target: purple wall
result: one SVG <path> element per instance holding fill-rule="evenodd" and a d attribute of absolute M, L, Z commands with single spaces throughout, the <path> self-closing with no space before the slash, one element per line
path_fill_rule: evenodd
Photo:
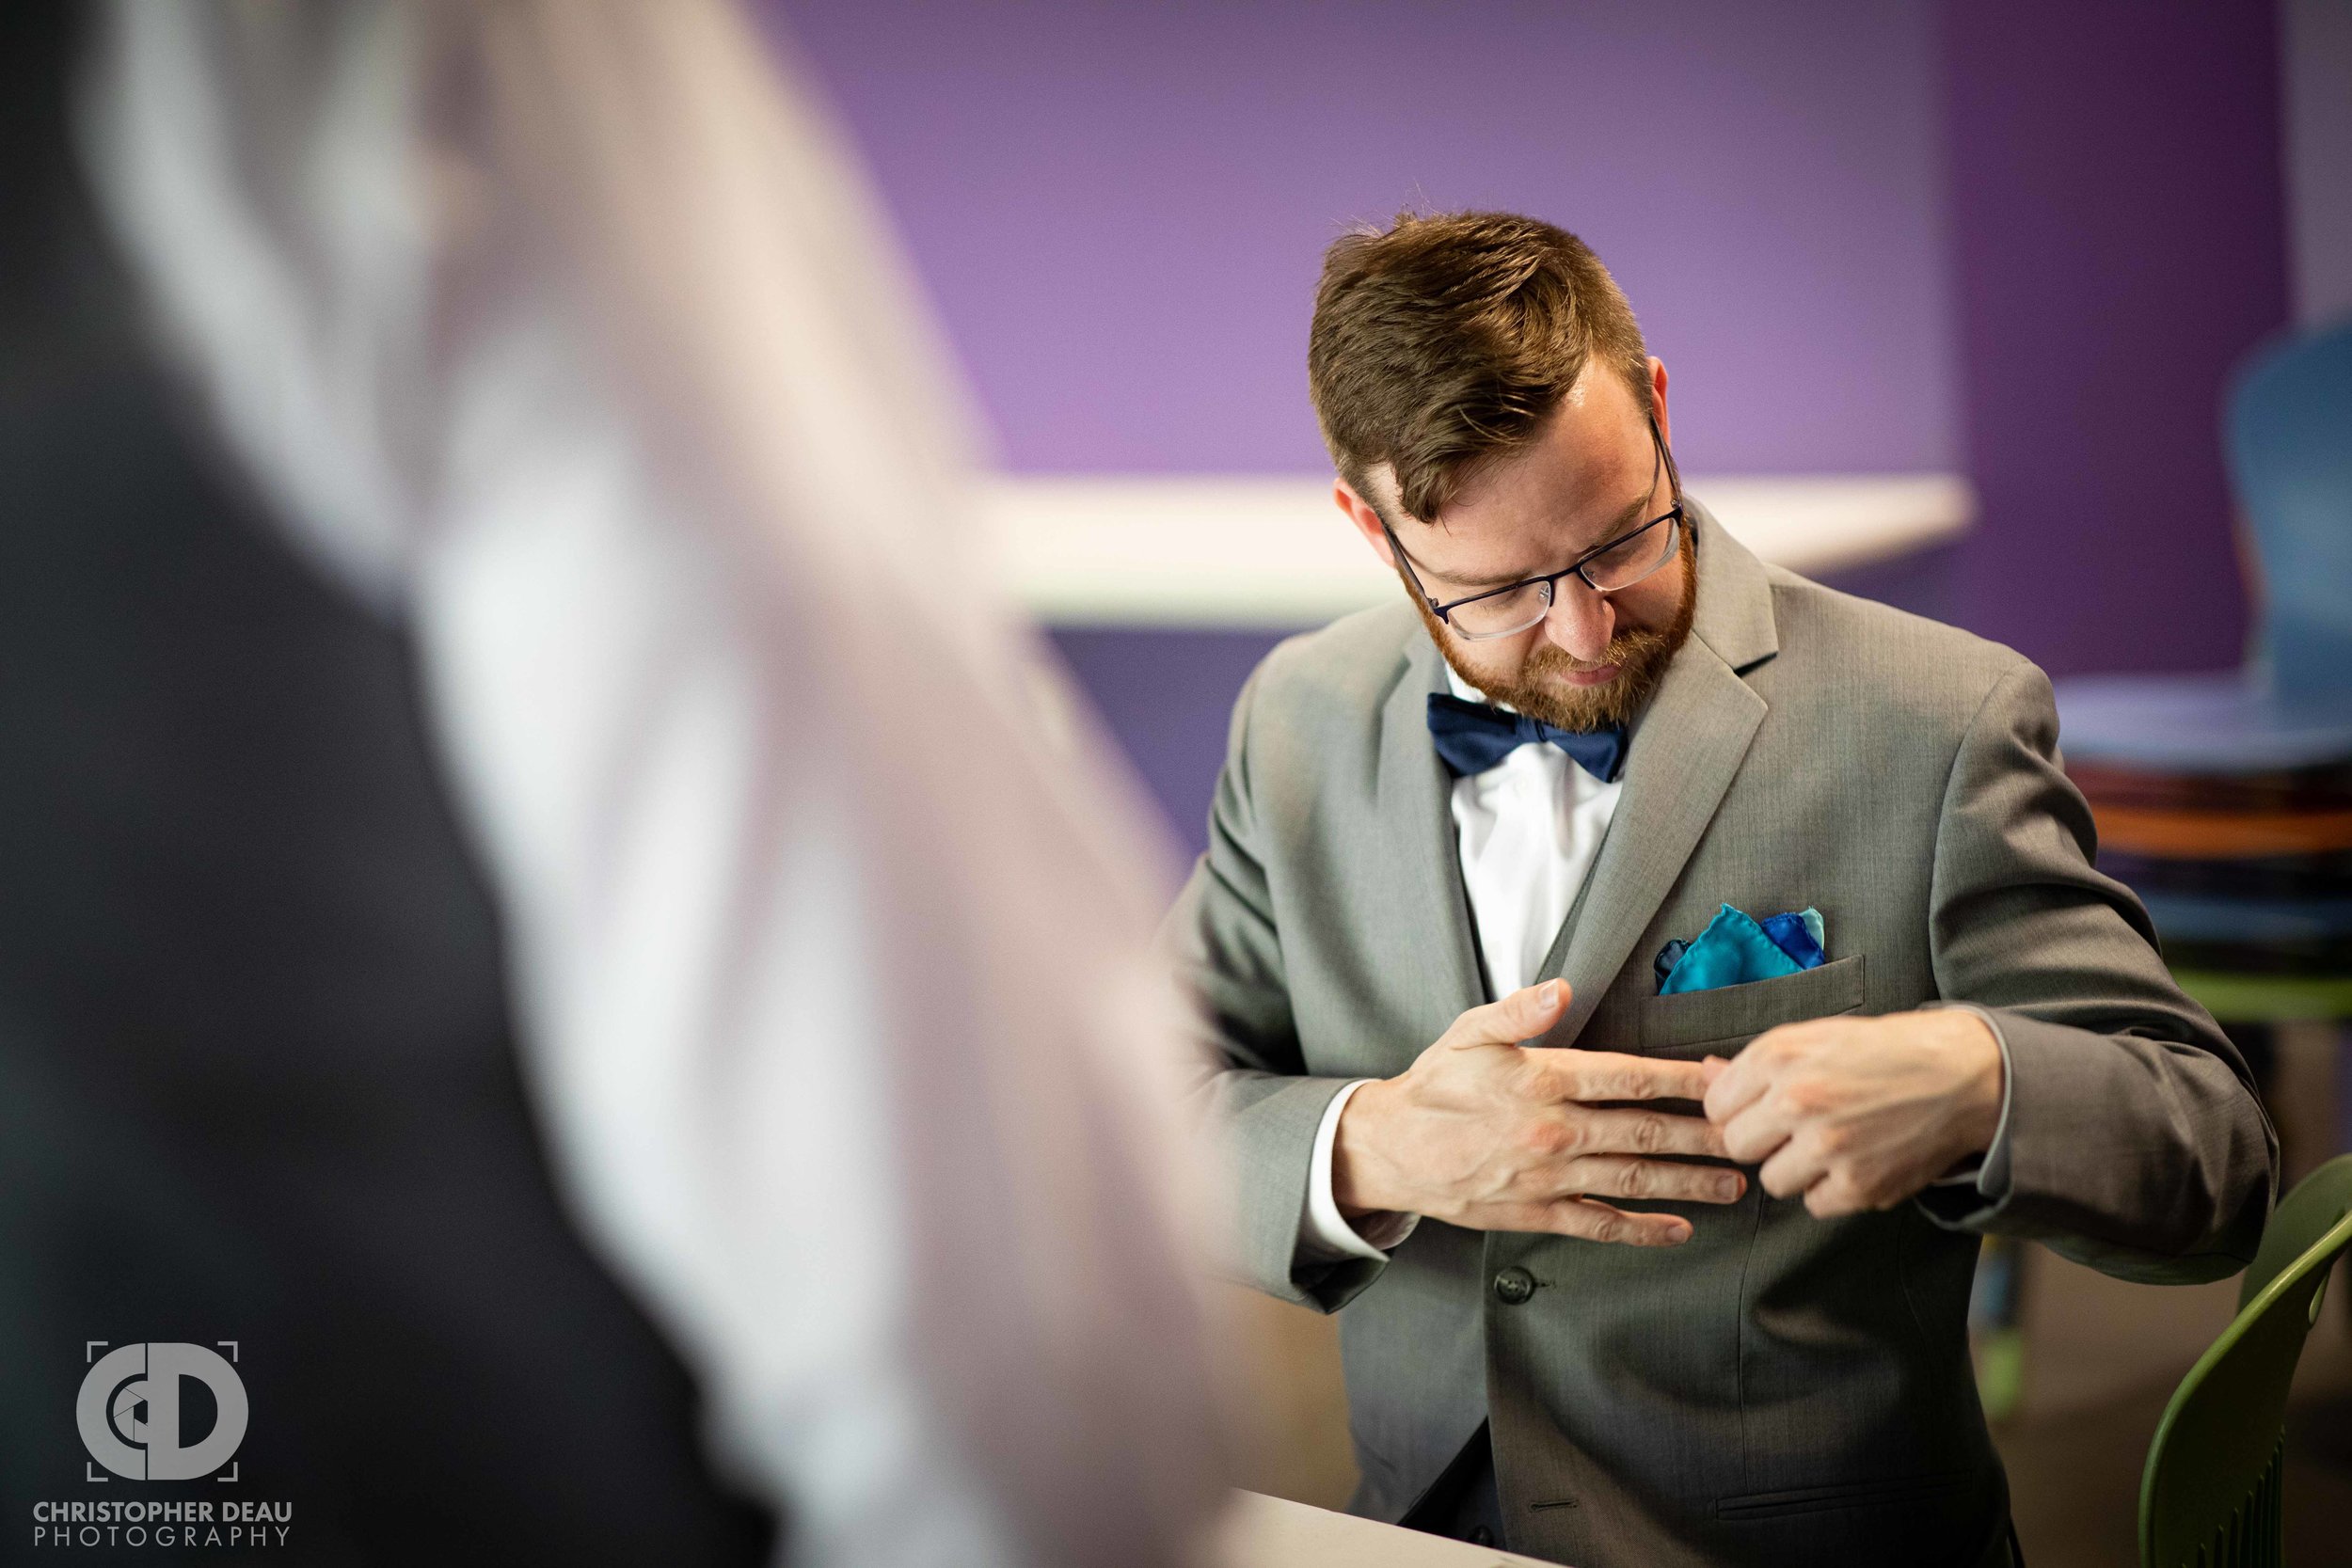
<path fill-rule="evenodd" d="M 2218 443 L 2218 401 L 2228 370 L 2250 345 L 2288 322 L 2276 16 L 2270 4 L 2168 0 L 1953 0 L 1945 12 L 1952 202 L 1968 471 L 1978 489 L 1983 518 L 1955 561 L 1954 618 L 2031 655 L 2057 673 L 2119 669 L 2206 670 L 2237 663 L 2247 629 Z"/>
<path fill-rule="evenodd" d="M 1206 847 L 1206 818 L 1223 757 L 1232 704 L 1248 673 L 1285 633 L 1258 631 L 1174 628 L 1063 628 L 1051 632 L 1052 641 L 1092 699 L 1112 733 L 1158 802 L 1179 842 L 1196 855 Z"/>
<path fill-rule="evenodd" d="M 770 0 L 852 127 L 1018 470 L 1317 472 L 1325 462 L 1306 400 L 1303 342 L 1321 249 L 1351 220 L 1383 220 L 1404 205 L 1514 207 L 1580 231 L 1614 268 L 1675 376 L 1677 449 L 1692 470 L 1800 471 L 1947 469 L 1957 459 L 1931 12 L 1916 0 L 1685 1 L 1680 4 L 1014 4 L 1002 0 Z"/>
<path fill-rule="evenodd" d="M 1841 584 L 2008 641 L 2058 673 L 2233 664 L 2245 632 L 2217 447 L 2217 401 L 2229 365 L 2286 316 L 2276 21 L 2271 5 L 2195 0 L 1809 0 L 1788 3 L 1089 5 L 928 0 L 761 0 L 796 39 L 868 160 L 1015 469 L 1033 471 L 1326 471 L 1304 393 L 1303 340 L 1319 251 L 1345 223 L 1417 207 L 1518 207 L 1577 229 L 1611 261 L 1675 375 L 1677 449 L 1692 472 L 1963 469 L 1979 491 L 1981 525 L 1959 545 L 1847 576 Z M 1232 695 L 1272 633 L 1062 630 L 1056 640 L 1184 833 L 1197 845 Z"/>

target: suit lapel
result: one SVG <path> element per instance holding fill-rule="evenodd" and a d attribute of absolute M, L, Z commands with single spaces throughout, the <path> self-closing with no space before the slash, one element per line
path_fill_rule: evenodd
<path fill-rule="evenodd" d="M 1777 651 L 1766 569 L 1694 504 L 1700 576 L 1699 601 L 1692 634 L 1672 663 L 1632 735 L 1624 775 L 1625 785 L 1598 857 L 1539 974 L 1565 978 L 1574 990 L 1570 1008 L 1544 1043 L 1572 1045 L 1678 878 L 1738 771 L 1769 706 L 1740 673 Z"/>
<path fill-rule="evenodd" d="M 1450 805 L 1451 782 L 1431 743 L 1426 720 L 1427 695 L 1444 688 L 1441 661 L 1424 636 L 1414 639 L 1397 684 L 1382 709 L 1376 804 L 1380 837 L 1379 863 L 1395 878 L 1392 910 L 1413 912 L 1408 950 L 1425 970 L 1419 977 L 1441 1029 L 1462 1011 L 1486 1000 L 1460 867 Z"/>
<path fill-rule="evenodd" d="M 1766 712 L 1766 704 L 1711 651 L 1693 641 L 1677 657 L 1656 694 L 1629 750 L 1624 788 L 1590 878 L 1542 973 L 1565 977 L 1574 990 L 1569 1010 L 1546 1043 L 1571 1044 L 1673 886 L 1728 788 Z"/>

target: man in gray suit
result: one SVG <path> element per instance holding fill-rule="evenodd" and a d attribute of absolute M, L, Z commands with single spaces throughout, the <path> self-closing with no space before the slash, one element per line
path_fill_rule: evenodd
<path fill-rule="evenodd" d="M 1171 928 L 1216 1034 L 1215 1105 L 1238 1149 L 1243 1267 L 1269 1293 L 1339 1312 L 1364 1512 L 1589 1567 L 1844 1561 L 2001 1563 L 2011 1557 L 2005 1482 L 1974 1392 L 1963 1323 L 1979 1235 L 2029 1236 L 2116 1276 L 2160 1283 L 2226 1276 L 2252 1257 L 2275 1182 L 2275 1142 L 2229 1041 L 2169 981 L 2140 906 L 2090 865 L 2091 818 L 2060 769 L 2048 681 L 2015 652 L 1764 566 L 1682 494 L 1671 456 L 1666 379 L 1610 276 L 1574 236 L 1524 217 L 1414 218 L 1333 245 L 1317 300 L 1309 368 L 1344 513 L 1398 576 L 1408 598 L 1279 646 L 1239 698 L 1209 840 Z M 1678 985 L 1670 967 L 1709 924 L 1802 935 L 1747 984 Z M 1744 979 L 1709 930 L 1704 969 Z"/>

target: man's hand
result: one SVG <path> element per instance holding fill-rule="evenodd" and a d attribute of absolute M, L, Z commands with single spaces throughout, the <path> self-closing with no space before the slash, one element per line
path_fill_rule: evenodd
<path fill-rule="evenodd" d="M 1337 1126 L 1333 1165 L 1334 1194 L 1344 1214 L 1382 1211 L 1416 1213 L 1475 1229 L 1556 1232 L 1603 1242 L 1671 1246 L 1690 1238 L 1691 1224 L 1679 1216 L 1620 1211 L 1598 1197 L 1731 1203 L 1745 1190 L 1740 1173 L 1656 1156 L 1726 1154 L 1719 1131 L 1698 1117 L 1629 1108 L 1598 1109 L 1585 1102 L 1700 1098 L 1705 1088 L 1701 1065 L 1579 1050 L 1526 1049 L 1518 1043 L 1549 1028 L 1568 1003 L 1569 987 L 1553 980 L 1467 1012 L 1400 1077 L 1365 1083 L 1346 1104 Z"/>
<path fill-rule="evenodd" d="M 1997 1129 L 2003 1096 L 2003 1066 L 1999 1044 L 1982 1018 L 1953 1008 L 1867 1018 L 1830 1018 L 1784 1025 L 1757 1037 L 1736 1059 L 1708 1061 L 1705 1110 L 1721 1130 L 1732 1159 L 1760 1164 L 1759 1181 L 1774 1196 L 1803 1195 L 1809 1212 L 1825 1218 L 1892 1207 L 1910 1198 L 1963 1160 L 1987 1152 Z"/>

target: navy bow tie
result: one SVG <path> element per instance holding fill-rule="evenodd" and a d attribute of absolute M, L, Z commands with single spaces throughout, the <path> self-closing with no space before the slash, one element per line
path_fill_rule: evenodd
<path fill-rule="evenodd" d="M 1614 782 L 1621 768 L 1627 741 L 1622 724 L 1585 732 L 1565 731 L 1528 717 L 1443 693 L 1432 693 L 1427 700 L 1427 721 L 1438 756 L 1456 777 L 1482 773 L 1500 764 L 1521 745 L 1547 741 L 1558 747 L 1598 781 Z"/>

